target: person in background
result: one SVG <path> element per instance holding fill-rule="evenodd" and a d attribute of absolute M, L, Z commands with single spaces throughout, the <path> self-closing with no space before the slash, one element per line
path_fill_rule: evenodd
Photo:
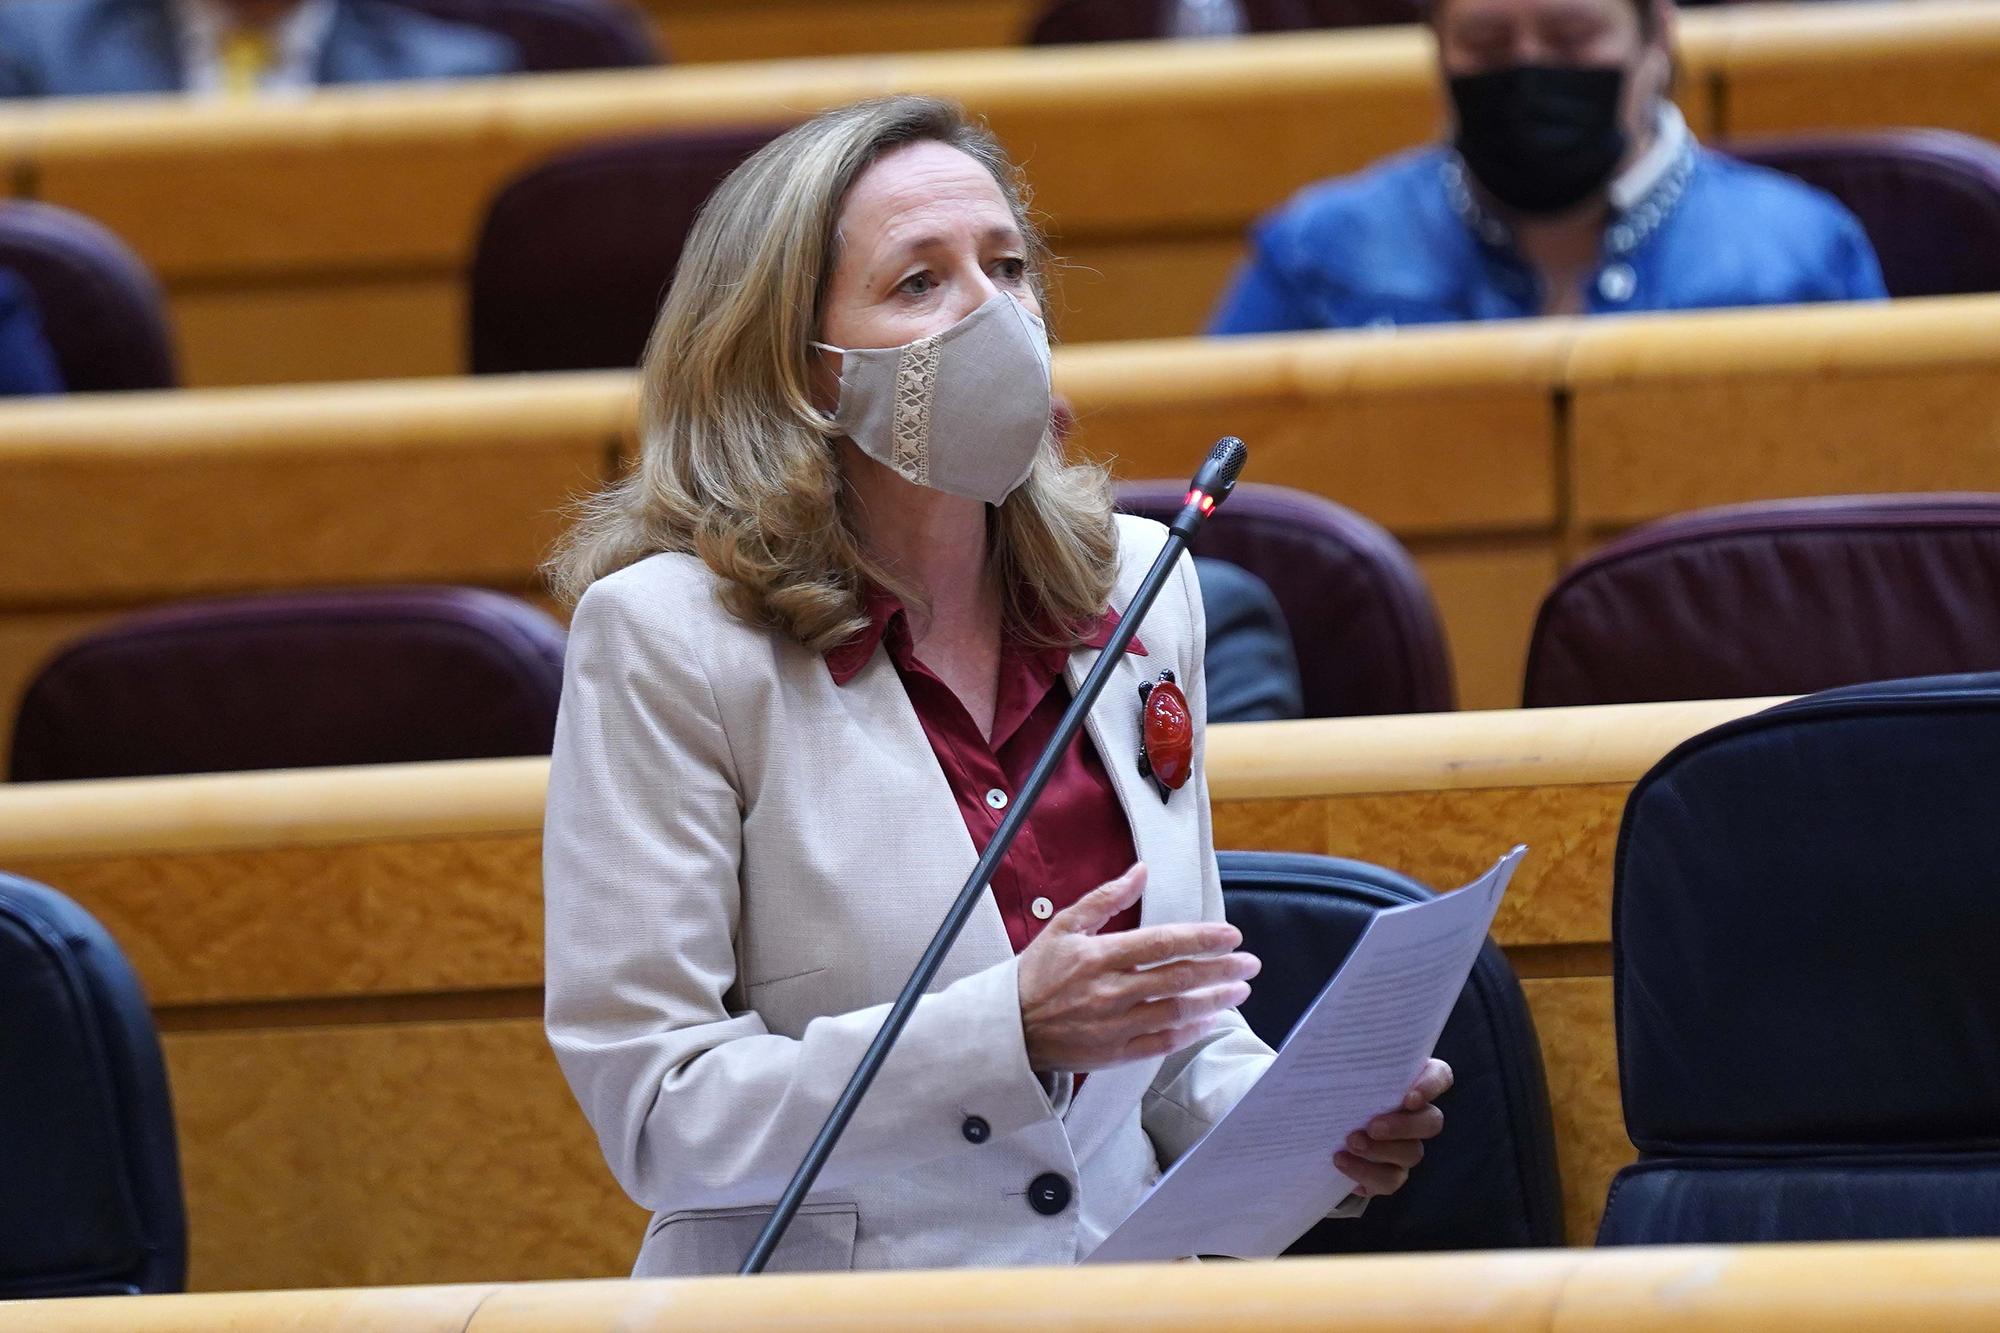
<path fill-rule="evenodd" d="M 1208 718 L 1210 722 L 1239 722 L 1295 719 L 1304 716 L 1303 686 L 1288 624 L 1272 590 L 1261 578 L 1234 564 L 1220 559 L 1195 557 L 1193 564 L 1208 623 L 1203 672 L 1207 678 Z"/>
<path fill-rule="evenodd" d="M 389 0 L 11 0 L 0 4 L 0 97 L 66 96 L 176 92 L 249 95 L 304 90 L 320 85 L 405 80 L 435 80 L 506 74 L 520 70 L 521 55 L 511 40 L 480 28 L 438 20 Z"/>
<path fill-rule="evenodd" d="M 1452 142 L 1393 157 L 1359 173 L 1309 187 L 1256 226 L 1251 253 L 1212 320 L 1212 333 L 1238 333 L 1879 298 L 1886 295 L 1876 257 L 1858 221 L 1832 198 L 1785 175 L 1732 160 L 1698 144 L 1670 99 L 1674 10 L 1669 0 L 1435 0 L 1429 19 L 1453 116 Z"/>
<path fill-rule="evenodd" d="M 0 269 L 0 397 L 61 393 L 65 387 L 53 351 L 44 336 L 35 300 L 26 283 L 11 271 Z"/>

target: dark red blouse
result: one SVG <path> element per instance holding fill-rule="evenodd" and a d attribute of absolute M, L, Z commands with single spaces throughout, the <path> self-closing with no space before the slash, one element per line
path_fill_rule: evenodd
<path fill-rule="evenodd" d="M 983 734 L 952 690 L 915 655 L 904 608 L 896 598 L 880 593 L 869 600 L 870 627 L 827 653 L 825 660 L 836 684 L 844 685 L 862 670 L 880 642 L 900 676 L 938 763 L 953 792 L 976 851 L 983 853 L 1072 698 L 1063 674 L 1070 649 L 1036 649 L 1013 641 L 1003 642 L 991 739 Z M 1032 941 L 1049 918 L 1101 884 L 1125 872 L 1137 858 L 1127 818 L 1103 762 L 1086 732 L 1070 747 L 994 877 L 991 889 L 1017 954 Z M 1084 646 L 1103 649 L 1119 617 L 1108 609 L 1084 638 Z M 1133 928 L 1140 919 L 1136 905 L 1108 923 L 1106 931 Z M 1127 651 L 1143 656 L 1147 651 L 1135 635 Z"/>

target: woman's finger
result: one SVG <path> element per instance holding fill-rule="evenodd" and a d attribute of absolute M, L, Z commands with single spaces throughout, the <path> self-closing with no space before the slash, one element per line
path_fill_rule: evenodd
<path fill-rule="evenodd" d="M 1407 1182 L 1409 1172 L 1401 1167 L 1371 1162 L 1344 1151 L 1334 1154 L 1334 1167 L 1358 1186 L 1357 1192 L 1372 1197 L 1393 1194 Z"/>
<path fill-rule="evenodd" d="M 1117 995 L 1128 1003 L 1135 1004 L 1238 981 L 1246 982 L 1255 977 L 1261 969 L 1261 962 L 1253 955 L 1237 952 L 1214 958 L 1191 959 L 1122 974 L 1117 983 Z"/>
<path fill-rule="evenodd" d="M 1428 1061 L 1404 1099 L 1403 1103 L 1404 1109 L 1415 1110 L 1447 1093 L 1453 1085 L 1454 1073 L 1446 1062 L 1433 1058 Z"/>
<path fill-rule="evenodd" d="M 1103 937 L 1100 944 L 1106 966 L 1120 971 L 1235 950 L 1241 943 L 1241 933 L 1234 927 L 1220 921 L 1143 927 Z"/>
<path fill-rule="evenodd" d="M 1444 1112 L 1436 1106 L 1426 1106 L 1419 1110 L 1390 1112 L 1376 1117 L 1367 1124 L 1365 1132 L 1368 1136 L 1378 1140 L 1402 1139 L 1407 1140 L 1426 1140 L 1438 1137 L 1444 1126 Z"/>
<path fill-rule="evenodd" d="M 1172 996 L 1133 1006 L 1122 1021 L 1123 1029 L 1136 1036 L 1151 1032 L 1167 1031 L 1205 1023 L 1221 1011 L 1235 1006 L 1248 997 L 1249 987 L 1244 982 L 1234 981 L 1210 988 Z"/>
<path fill-rule="evenodd" d="M 1074 934 L 1092 934 L 1120 913 L 1138 902 L 1143 895 L 1146 879 L 1146 868 L 1143 862 L 1135 862 L 1124 874 L 1099 886 L 1050 919 L 1043 931 Z"/>
<path fill-rule="evenodd" d="M 1108 1062 L 1112 1064 L 1171 1055 L 1199 1041 L 1211 1031 L 1214 1019 L 1210 1017 L 1188 1026 L 1145 1033 L 1131 1039 L 1123 1048 L 1116 1060 Z"/>
<path fill-rule="evenodd" d="M 1412 1139 L 1376 1139 L 1357 1131 L 1345 1141 L 1344 1150 L 1367 1161 L 1409 1169 L 1416 1167 L 1423 1159 L 1425 1151 L 1423 1142 Z"/>

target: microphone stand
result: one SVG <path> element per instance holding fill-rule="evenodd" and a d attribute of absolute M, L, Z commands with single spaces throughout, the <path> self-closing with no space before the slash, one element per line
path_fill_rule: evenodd
<path fill-rule="evenodd" d="M 1169 538 L 1139 586 L 1114 631 L 1065 712 L 1056 731 L 902 989 L 739 1269 L 741 1276 L 762 1272 L 900 1035 L 1056 768 L 1182 553 L 1207 515 L 1231 493 L 1248 453 L 1245 444 L 1234 436 L 1219 439 L 1193 480 L 1182 511 L 1169 526 Z"/>

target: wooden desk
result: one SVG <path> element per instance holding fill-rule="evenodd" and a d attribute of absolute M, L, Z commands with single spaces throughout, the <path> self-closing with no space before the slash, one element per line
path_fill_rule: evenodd
<path fill-rule="evenodd" d="M 642 0 L 661 39 L 677 62 L 741 61 L 1001 47 L 1019 45 L 1043 5 L 1042 0 Z"/>
<path fill-rule="evenodd" d="M 634 438 L 636 401 L 632 376 L 611 372 L 67 398 L 0 408 L 0 742 L 28 678 L 61 643 L 125 608 L 217 592 L 404 581 L 471 582 L 530 594 L 570 499 L 609 478 Z M 1255 442 L 1251 477 L 1324 490 L 1387 524 L 1412 545 L 1450 625 L 1464 700 L 1499 707 L 1515 700 L 1532 609 L 1556 573 L 1556 386 L 1567 339 L 1567 325 L 1441 329 L 1402 339 L 1341 335 L 1065 348 L 1057 353 L 1057 381 L 1079 411 L 1078 444 L 1129 477 L 1185 476 L 1209 440 L 1233 430 Z"/>
<path fill-rule="evenodd" d="M 1861 1333 L 1891 1327 L 1990 1329 L 2000 1325 L 2000 1241 L 1940 1241 L 1919 1243 L 1717 1246 L 1304 1259 L 1267 1265 L 1219 1264 L 760 1276 L 682 1281 L 622 1281 L 94 1299 L 0 1305 L 0 1329 L 42 1333 L 348 1333 L 635 1333 L 727 1328 L 752 1333 L 830 1333 L 834 1330 L 950 1328 L 975 1333 L 1012 1333 L 1026 1326 L 1052 1333 L 1220 1333 L 1254 1327 L 1267 1333 L 1403 1333 L 1410 1328 L 1635 1333 L 1682 1329 L 1721 1333 Z"/>
<path fill-rule="evenodd" d="M 1875 305 L 1759 310 L 1590 323 L 1573 340 L 1563 377 L 1568 397 L 1568 526 L 1574 551 L 1634 523 L 1704 506 L 1794 496 L 2000 488 L 2000 304 L 1989 298 L 1949 298 Z"/>
<path fill-rule="evenodd" d="M 203 1289 L 576 1277 L 626 1272 L 645 1219 L 618 1191 L 549 1054 L 540 1024 L 539 828 L 547 762 L 523 760 L 0 787 L 0 865 L 68 892 L 102 920 L 133 959 L 165 1032 L 190 1210 L 194 1286 Z M 1216 727 L 1210 766 L 1219 846 L 1333 852 L 1381 862 L 1441 886 L 1458 885 L 1514 840 L 1533 846 L 1494 930 L 1523 977 L 1540 1031 L 1554 1101 L 1571 1240 L 1588 1242 L 1611 1173 L 1631 1155 L 1619 1119 L 1608 977 L 1609 867 L 1620 809 L 1628 785 L 1678 740 L 1762 705 L 1759 700 Z"/>
<path fill-rule="evenodd" d="M 1565 561 L 1632 523 L 1702 505 L 1785 496 L 1895 490 L 2000 489 L 2000 296 L 1862 305 L 1462 326 L 1383 335 L 1351 333 L 1089 345 L 1058 350 L 1056 379 L 1078 412 L 1076 445 L 1126 477 L 1182 476 L 1207 440 L 1231 431 L 1252 441 L 1251 477 L 1327 494 L 1384 523 L 1410 548 L 1432 588 L 1450 635 L 1463 704 L 1499 708 L 1515 703 L 1534 609 Z M 27 678 L 60 643 L 127 607 L 224 591 L 403 581 L 469 581 L 539 597 L 537 565 L 560 528 L 566 503 L 610 477 L 633 446 L 635 395 L 630 375 L 603 373 L 80 397 L 0 407 L 0 740 Z"/>
<path fill-rule="evenodd" d="M 1431 138 L 1440 120 L 1428 36 L 1409 27 L 1248 37 L 1226 43 L 1161 43 L 785 60 L 547 76 L 442 87 L 348 90 L 246 107 L 131 98 L 0 109 L 1 187 L 95 215 L 129 240 L 168 284 L 190 383 L 208 385 L 449 374 L 465 365 L 463 275 L 489 196 L 526 165 L 579 142 L 619 133 L 791 121 L 828 106 L 899 89 L 954 95 L 987 117 L 1028 170 L 1070 269 L 1057 318 L 1069 341 L 1186 335 L 1200 328 L 1239 255 L 1248 222 L 1298 188 Z M 2000 138 L 2000 105 L 1989 74 L 2000 57 L 2000 10 L 1974 0 L 1917 0 L 1841 7 L 1737 6 L 1685 15 L 1680 56 L 1684 108 L 1697 132 L 1712 137 L 1830 126 L 1935 124 Z M 954 16 L 939 33 L 990 32 L 1002 0 L 921 0 Z M 793 21 L 803 0 L 760 0 L 742 31 Z M 685 13 L 688 24 L 737 23 L 738 6 L 711 0 Z M 889 20 L 883 40 L 910 30 Z"/>

